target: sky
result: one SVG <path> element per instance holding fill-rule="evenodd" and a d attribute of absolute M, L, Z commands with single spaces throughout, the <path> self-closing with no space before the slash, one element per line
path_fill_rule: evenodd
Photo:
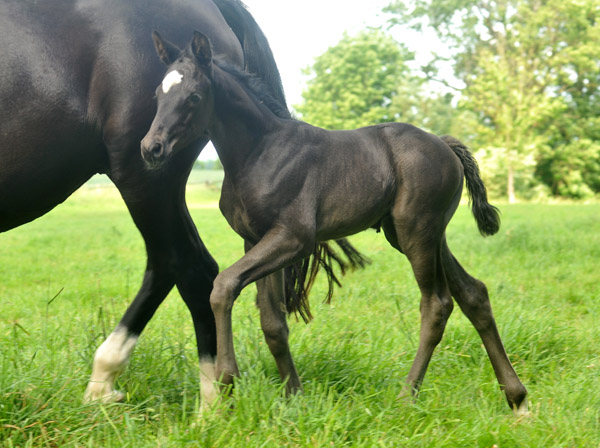
<path fill-rule="evenodd" d="M 342 38 L 345 31 L 353 34 L 369 26 L 382 26 L 386 22 L 382 10 L 391 0 L 243 0 L 268 39 L 280 71 L 289 105 L 301 103 L 301 95 L 304 84 L 301 70 L 313 64 L 315 58 L 325 52 L 328 48 L 337 44 Z"/>
<path fill-rule="evenodd" d="M 301 71 L 313 64 L 316 57 L 324 53 L 328 48 L 337 44 L 346 32 L 352 35 L 368 27 L 384 27 L 388 18 L 381 12 L 392 0 L 242 0 L 265 34 L 269 42 L 281 75 L 287 101 L 290 106 L 301 103 L 306 79 Z M 401 36 L 402 40 L 411 50 L 416 51 L 415 44 L 421 45 L 425 42 L 432 42 L 432 36 L 418 36 L 414 32 Z M 203 151 L 199 159 L 212 161 L 218 157 L 210 144 Z M 422 55 L 430 50 L 423 49 Z"/>

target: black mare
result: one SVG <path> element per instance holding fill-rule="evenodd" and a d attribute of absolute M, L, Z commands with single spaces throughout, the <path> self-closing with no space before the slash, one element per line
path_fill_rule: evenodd
<path fill-rule="evenodd" d="M 371 227 L 382 227 L 390 244 L 409 259 L 421 293 L 421 327 L 419 347 L 407 379 L 407 389 L 416 394 L 453 308 L 452 296 L 480 334 L 508 403 L 517 412 L 527 412 L 526 390 L 516 374 L 504 350 L 494 319 L 485 285 L 467 274 L 451 253 L 446 242 L 445 229 L 460 201 L 464 177 L 472 200 L 473 213 L 482 235 L 494 234 L 499 228 L 499 212 L 490 204 L 475 161 L 464 145 L 451 137 L 439 138 L 407 124 L 390 123 L 348 131 L 327 131 L 302 122 L 278 117 L 268 106 L 268 94 L 260 92 L 249 77 L 213 58 L 209 38 L 196 31 L 190 44 L 181 52 L 154 33 L 158 54 L 169 66 L 162 85 L 157 89 L 158 109 L 150 130 L 142 141 L 142 153 L 149 162 L 159 164 L 165 155 L 207 132 L 216 148 L 225 171 L 220 207 L 229 224 L 245 239 L 246 255 L 217 276 L 210 299 L 217 326 L 217 353 L 216 376 L 228 385 L 238 373 L 232 337 L 231 313 L 234 300 L 245 286 L 254 281 L 276 283 L 280 294 L 259 298 L 262 327 L 282 378 L 287 379 L 287 391 L 292 392 L 302 388 L 288 346 L 288 331 L 282 306 L 282 268 L 310 254 L 316 242 L 346 236 Z"/>
<path fill-rule="evenodd" d="M 204 134 L 190 140 L 159 169 L 149 169 L 140 156 L 140 141 L 149 128 L 156 109 L 153 91 L 164 75 L 164 68 L 156 56 L 151 36 L 155 29 L 169 34 L 175 42 L 184 43 L 194 29 L 201 29 L 212 41 L 215 53 L 229 64 L 253 73 L 264 81 L 269 91 L 281 104 L 285 103 L 278 72 L 265 37 L 239 0 L 67 0 L 0 0 L 0 233 L 40 217 L 63 201 L 95 173 L 106 173 L 118 188 L 146 244 L 147 264 L 142 286 L 117 327 L 96 352 L 91 380 L 86 392 L 87 399 L 115 400 L 121 397 L 114 389 L 115 376 L 124 368 L 139 335 L 169 291 L 176 285 L 193 317 L 202 372 L 203 394 L 212 395 L 214 357 L 216 353 L 215 324 L 208 297 L 219 268 L 200 239 L 186 207 L 184 195 L 186 182 L 192 165 L 208 139 Z"/>

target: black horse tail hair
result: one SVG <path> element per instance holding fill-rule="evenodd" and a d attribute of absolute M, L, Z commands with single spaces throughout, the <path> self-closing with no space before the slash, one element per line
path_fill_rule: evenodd
<path fill-rule="evenodd" d="M 363 267 L 370 263 L 369 259 L 364 256 L 345 239 L 334 240 L 344 255 L 335 252 L 328 242 L 322 242 L 316 245 L 313 255 L 284 269 L 286 309 L 288 313 L 297 313 L 307 324 L 312 318 L 308 296 L 317 274 L 321 268 L 325 271 L 328 281 L 328 292 L 324 301 L 330 303 L 333 293 L 335 284 L 342 286 L 334 270 L 334 264 L 337 264 L 343 276 L 347 271 Z"/>
<path fill-rule="evenodd" d="M 478 164 L 466 146 L 456 138 L 447 135 L 440 137 L 453 151 L 459 158 L 463 166 L 467 189 L 469 196 L 473 215 L 477 223 L 479 231 L 483 236 L 493 235 L 499 230 L 500 224 L 500 219 L 499 210 L 488 202 L 486 188 L 481 178 Z"/>
<path fill-rule="evenodd" d="M 263 32 L 243 2 L 239 0 L 214 0 L 226 21 L 233 31 L 242 46 L 245 60 L 245 71 L 257 76 L 268 90 L 270 95 L 286 110 L 286 116 L 280 118 L 291 118 L 291 114 L 288 109 L 280 74 L 267 39 Z"/>

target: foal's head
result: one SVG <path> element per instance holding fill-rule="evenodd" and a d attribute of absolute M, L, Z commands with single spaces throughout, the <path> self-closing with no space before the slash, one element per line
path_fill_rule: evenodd
<path fill-rule="evenodd" d="M 213 97 L 210 79 L 213 67 L 211 45 L 207 37 L 198 32 L 194 32 L 193 39 L 187 47 L 182 50 L 164 39 L 155 31 L 152 36 L 156 50 L 161 60 L 168 66 L 166 75 L 156 91 L 157 111 L 150 129 L 141 143 L 142 156 L 149 163 L 158 164 L 174 153 L 204 136 L 213 112 Z"/>

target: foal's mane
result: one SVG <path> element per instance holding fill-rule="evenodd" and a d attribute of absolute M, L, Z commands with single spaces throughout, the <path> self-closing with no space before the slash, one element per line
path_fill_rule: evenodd
<path fill-rule="evenodd" d="M 286 104 L 273 97 L 263 80 L 254 74 L 243 71 L 220 60 L 214 60 L 214 65 L 235 79 L 245 91 L 251 94 L 258 102 L 263 104 L 274 114 L 278 117 L 284 119 L 292 119 L 292 115 Z"/>
<path fill-rule="evenodd" d="M 328 291 L 325 298 L 326 303 L 330 301 L 333 293 L 334 285 L 342 286 L 334 270 L 335 265 L 340 270 L 342 275 L 349 270 L 361 268 L 370 263 L 370 260 L 362 255 L 345 239 L 334 240 L 342 254 L 335 251 L 329 242 L 319 242 L 315 247 L 311 256 L 284 269 L 285 285 L 285 303 L 287 311 L 301 317 L 306 323 L 312 319 L 308 297 L 310 291 L 315 281 L 317 273 L 322 269 L 326 273 L 328 284 Z M 250 73 L 242 71 L 219 60 L 213 60 L 214 67 L 222 72 L 217 76 L 222 76 L 225 80 L 225 85 L 228 81 L 236 84 L 248 94 L 255 101 L 265 106 L 277 117 L 287 120 L 294 120 L 286 105 L 282 103 L 272 96 L 262 80 L 258 77 Z M 220 85 L 221 89 L 228 89 L 232 86 Z M 232 78 L 232 82 L 227 78 Z"/>

